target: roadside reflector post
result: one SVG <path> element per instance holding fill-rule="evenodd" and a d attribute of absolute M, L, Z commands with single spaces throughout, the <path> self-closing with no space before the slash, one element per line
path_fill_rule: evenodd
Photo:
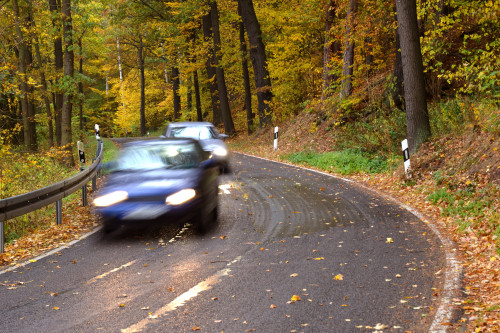
<path fill-rule="evenodd" d="M 100 138 L 100 134 L 99 125 L 97 124 L 95 124 L 95 132 L 96 140 L 98 140 L 99 142 Z"/>
<path fill-rule="evenodd" d="M 77 144 L 79 154 L 80 170 L 83 170 L 85 162 L 86 162 L 84 148 L 84 143 L 80 141 L 78 141 Z"/>
<path fill-rule="evenodd" d="M 274 130 L 274 150 L 277 150 L 278 142 L 278 127 L 275 127 Z"/>
<path fill-rule="evenodd" d="M 408 143 L 407 139 L 404 139 L 402 142 L 402 149 L 404 160 L 404 162 L 405 174 L 408 179 L 410 177 L 409 173 L 410 165 L 410 160 Z"/>
<path fill-rule="evenodd" d="M 78 140 L 77 145 L 79 153 L 80 171 L 84 171 L 85 159 L 84 146 L 83 142 L 79 141 Z M 87 187 L 85 183 L 82 187 L 82 206 L 87 206 Z"/>

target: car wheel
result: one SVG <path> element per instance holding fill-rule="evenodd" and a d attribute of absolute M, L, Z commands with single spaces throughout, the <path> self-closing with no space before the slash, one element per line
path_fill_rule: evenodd
<path fill-rule="evenodd" d="M 218 216 L 218 210 L 217 205 L 211 212 L 207 213 L 202 213 L 198 215 L 196 225 L 195 224 L 196 229 L 196 233 L 199 235 L 203 235 L 205 234 L 217 224 Z"/>
<path fill-rule="evenodd" d="M 105 222 L 103 225 L 103 229 L 105 233 L 110 233 L 116 230 L 117 229 L 117 225 L 115 223 L 109 222 Z"/>

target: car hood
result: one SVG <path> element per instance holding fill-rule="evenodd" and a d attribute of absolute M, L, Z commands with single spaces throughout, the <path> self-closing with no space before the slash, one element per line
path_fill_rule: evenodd
<path fill-rule="evenodd" d="M 218 139 L 211 139 L 209 140 L 203 140 L 199 141 L 202 147 L 205 151 L 212 151 L 216 148 L 223 148 L 227 150 L 228 148 L 225 142 L 222 141 Z"/>

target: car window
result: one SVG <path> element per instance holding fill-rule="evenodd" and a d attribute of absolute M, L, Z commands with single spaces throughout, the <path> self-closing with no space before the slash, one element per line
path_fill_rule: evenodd
<path fill-rule="evenodd" d="M 190 138 L 198 140 L 202 140 L 213 139 L 217 137 L 210 127 L 203 126 L 199 127 L 190 126 L 186 127 L 175 127 L 171 128 L 167 137 L 176 138 L 180 137 L 185 138 Z"/>
<path fill-rule="evenodd" d="M 200 152 L 194 144 L 167 144 L 165 145 L 154 145 L 131 147 L 128 148 L 123 151 L 118 159 L 117 168 L 119 170 L 132 170 L 165 168 L 172 169 L 186 169 L 198 167 L 198 166 L 202 159 Z"/>

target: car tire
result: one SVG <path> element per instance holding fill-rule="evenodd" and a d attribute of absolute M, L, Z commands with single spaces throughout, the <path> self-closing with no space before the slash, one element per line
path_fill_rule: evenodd
<path fill-rule="evenodd" d="M 109 222 L 107 222 L 103 224 L 103 229 L 106 234 L 108 234 L 116 230 L 117 229 L 117 225 L 113 223 Z"/>
<path fill-rule="evenodd" d="M 201 213 L 198 215 L 196 225 L 195 224 L 196 229 L 196 233 L 199 235 L 204 235 L 209 231 L 216 226 L 218 219 L 218 206 L 216 206 L 211 212 L 207 213 Z"/>

